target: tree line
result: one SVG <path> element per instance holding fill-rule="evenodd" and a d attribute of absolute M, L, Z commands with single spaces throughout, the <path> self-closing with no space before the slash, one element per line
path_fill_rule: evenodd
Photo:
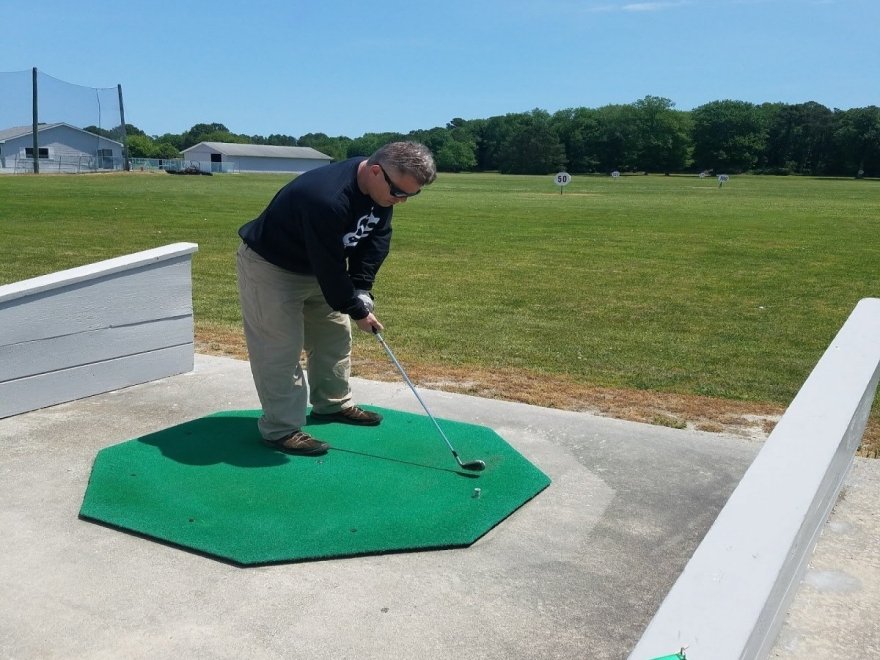
<path fill-rule="evenodd" d="M 736 100 L 713 101 L 689 111 L 676 110 L 672 100 L 649 96 L 629 104 L 573 108 L 551 113 L 541 109 L 481 119 L 452 119 L 446 126 L 401 133 L 367 133 L 357 138 L 311 133 L 299 137 L 277 134 L 267 136 L 234 134 L 221 123 L 198 124 L 183 133 L 149 136 L 132 125 L 125 125 L 130 157 L 177 158 L 182 150 L 204 141 L 311 147 L 338 160 L 368 154 L 391 140 L 421 141 L 433 151 L 440 171 L 496 171 L 513 174 L 548 174 L 564 169 L 572 173 L 646 172 L 669 173 L 708 171 L 731 173 L 792 174 L 842 176 L 880 176 L 880 107 L 874 106 L 844 110 L 830 109 L 816 102 L 755 104 Z"/>

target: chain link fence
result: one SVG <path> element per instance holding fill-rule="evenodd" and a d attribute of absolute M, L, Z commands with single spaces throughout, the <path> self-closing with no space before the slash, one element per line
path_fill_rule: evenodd
<path fill-rule="evenodd" d="M 164 171 L 172 173 L 195 174 L 234 173 L 240 172 L 238 161 L 213 162 L 179 159 L 133 158 L 129 160 L 131 171 Z"/>

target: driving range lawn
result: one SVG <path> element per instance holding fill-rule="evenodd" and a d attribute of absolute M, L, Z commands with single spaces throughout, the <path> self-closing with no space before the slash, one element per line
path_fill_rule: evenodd
<path fill-rule="evenodd" d="M 503 176 L 495 174 L 441 174 L 437 182 L 395 210 L 394 246 L 376 284 L 377 313 L 401 362 L 410 368 L 437 363 L 476 371 L 515 369 L 534 379 L 558 377 L 589 386 L 645 390 L 787 405 L 860 298 L 880 295 L 880 181 L 783 177 L 734 176 L 720 188 L 716 179 L 691 176 L 575 176 L 561 194 L 552 177 Z M 0 176 L 0 284 L 179 241 L 199 243 L 193 266 L 195 315 L 200 338 L 241 332 L 234 263 L 238 226 L 257 215 L 288 177 L 275 175 L 177 176 L 135 173 L 110 175 Z M 381 349 L 366 335 L 356 337 L 359 352 L 382 360 Z"/>

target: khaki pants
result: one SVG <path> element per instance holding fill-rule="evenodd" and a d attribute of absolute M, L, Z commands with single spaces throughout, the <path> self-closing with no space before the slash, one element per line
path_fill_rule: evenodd
<path fill-rule="evenodd" d="M 351 406 L 350 374 L 351 331 L 349 317 L 330 308 L 321 291 L 316 277 L 298 274 L 272 265 L 242 243 L 237 254 L 239 293 L 251 369 L 263 413 L 258 423 L 261 435 L 268 440 L 277 440 L 305 425 L 307 401 L 318 414 L 336 412 Z M 306 371 L 305 375 L 299 360 L 304 349 L 306 356 Z"/>

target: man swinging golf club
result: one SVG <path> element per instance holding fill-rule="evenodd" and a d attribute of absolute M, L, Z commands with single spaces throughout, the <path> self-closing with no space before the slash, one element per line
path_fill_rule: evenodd
<path fill-rule="evenodd" d="M 330 445 L 304 432 L 307 403 L 312 402 L 312 419 L 371 426 L 380 424 L 382 416 L 354 405 L 349 384 L 351 347 L 351 318 L 362 332 L 378 332 L 385 329 L 373 312 L 372 285 L 390 247 L 393 207 L 416 195 L 437 177 L 433 156 L 424 145 L 411 142 L 393 142 L 382 147 L 368 158 L 353 158 L 308 171 L 284 186 L 259 216 L 238 229 L 242 242 L 237 253 L 238 286 L 250 366 L 263 411 L 257 425 L 264 442 L 285 454 L 316 455 L 325 453 Z M 299 362 L 305 350 L 307 379 Z"/>

